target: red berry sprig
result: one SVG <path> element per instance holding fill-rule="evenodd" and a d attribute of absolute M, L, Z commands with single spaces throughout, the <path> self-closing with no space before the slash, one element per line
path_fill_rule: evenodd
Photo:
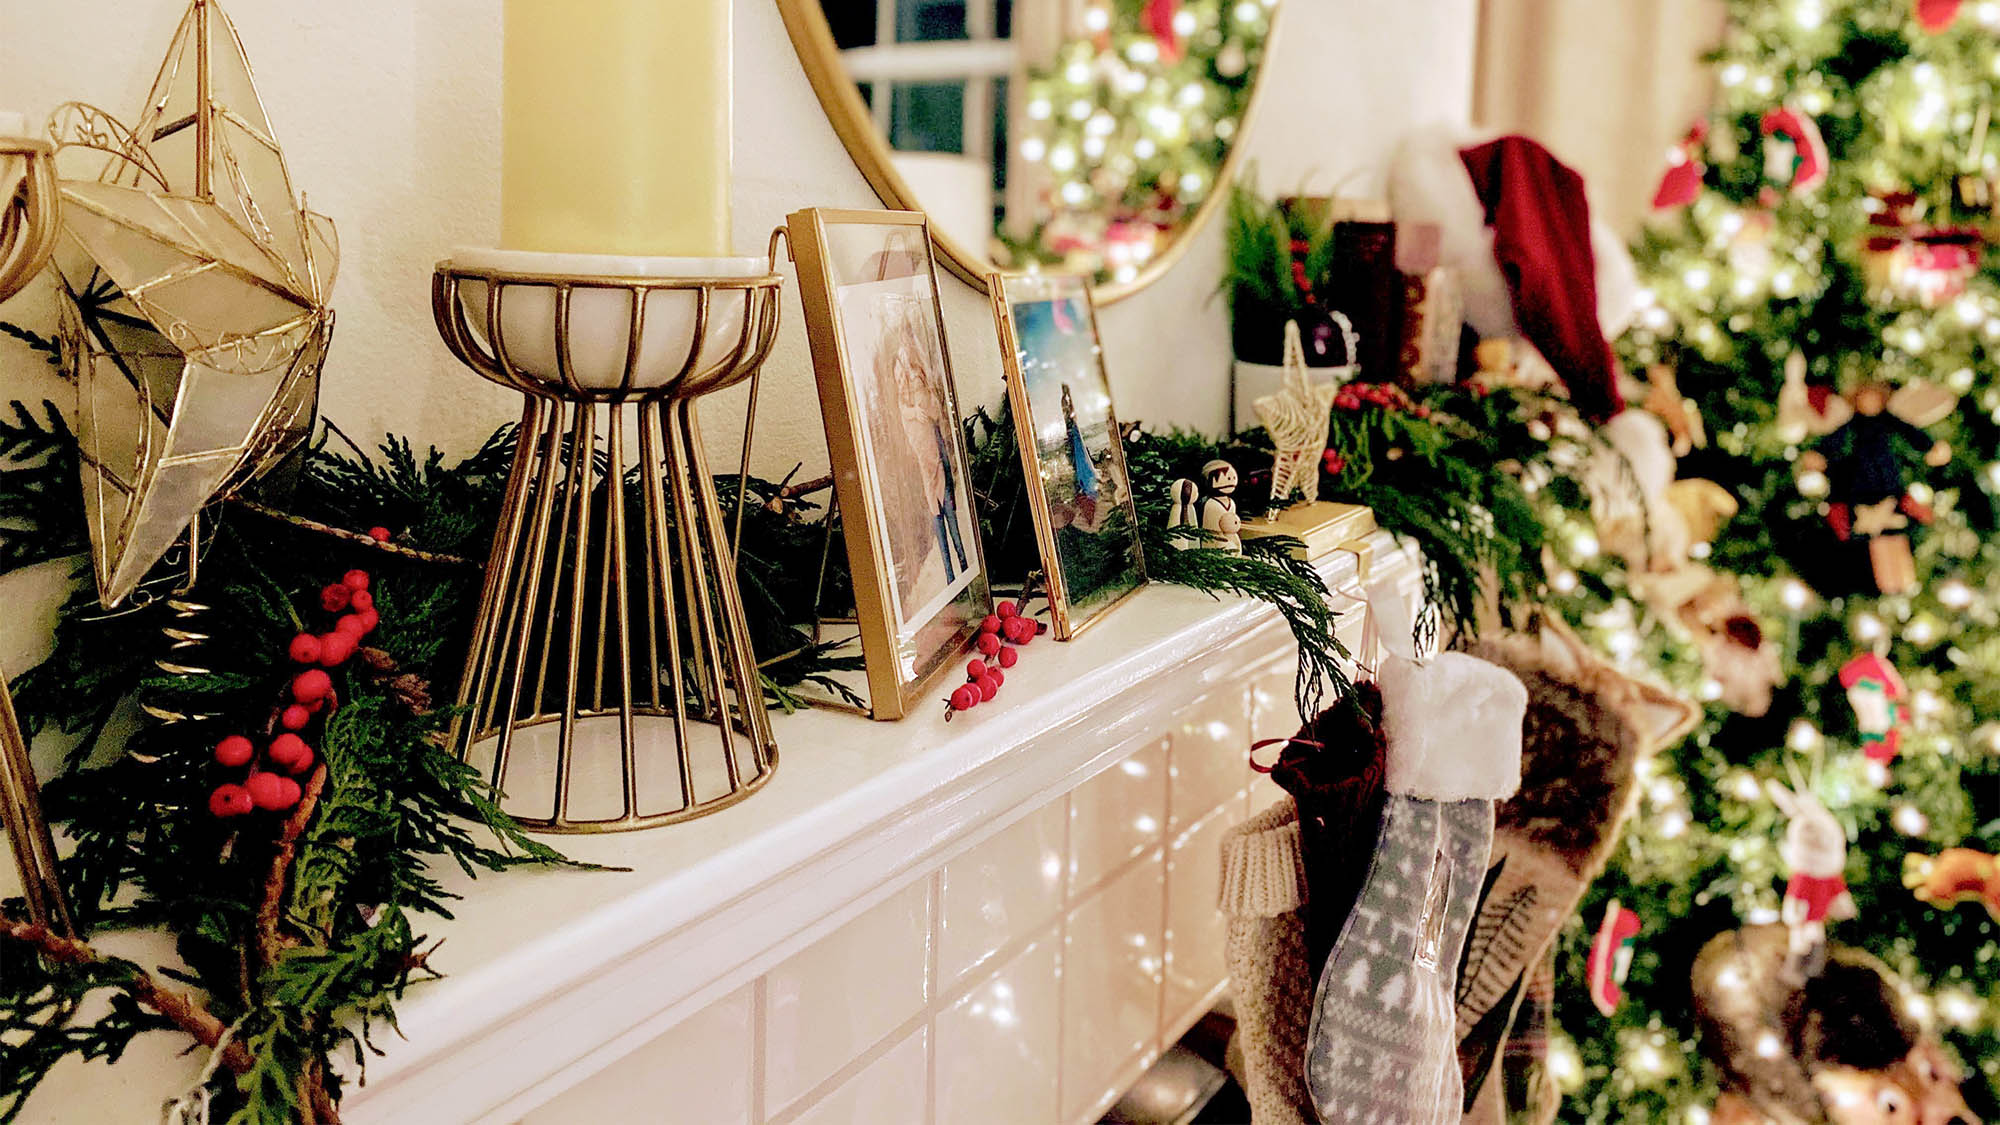
<path fill-rule="evenodd" d="M 318 756 L 302 734 L 320 711 L 337 703 L 330 670 L 352 659 L 362 640 L 380 621 L 369 589 L 370 577 L 366 571 L 350 570 L 337 582 L 321 589 L 319 603 L 329 613 L 341 613 L 330 631 L 320 634 L 301 632 L 286 644 L 286 657 L 300 667 L 287 683 L 287 701 L 278 712 L 275 725 L 281 730 L 266 744 L 260 763 L 255 743 L 241 733 L 220 739 L 213 754 L 218 765 L 229 770 L 247 769 L 240 782 L 223 782 L 210 793 L 210 814 L 223 819 L 245 815 L 257 810 L 281 812 L 295 808 L 304 795 L 298 778 L 311 773 Z"/>
<path fill-rule="evenodd" d="M 1413 414 L 1419 418 L 1427 419 L 1431 414 L 1429 406 L 1414 402 L 1408 394 L 1394 384 L 1370 383 L 1348 383 L 1338 391 L 1333 404 L 1336 409 L 1352 411 L 1371 405 L 1387 410 Z"/>
<path fill-rule="evenodd" d="M 1001 601 L 994 612 L 983 619 L 973 645 L 978 654 L 966 666 L 967 680 L 953 691 L 947 701 L 947 722 L 955 714 L 992 700 L 1005 682 L 1005 669 L 1012 668 L 1019 660 L 1018 647 L 1031 643 L 1047 626 L 1022 613 L 1014 601 Z"/>

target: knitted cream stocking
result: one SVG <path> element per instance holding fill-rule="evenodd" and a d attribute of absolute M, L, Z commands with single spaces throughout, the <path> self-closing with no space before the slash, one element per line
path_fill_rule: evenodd
<path fill-rule="evenodd" d="M 1220 907 L 1226 918 L 1225 956 L 1235 1003 L 1238 1042 L 1243 1058 L 1245 1090 L 1255 1125 L 1306 1125 L 1316 1120 L 1305 1088 L 1302 1052 L 1310 1017 L 1314 975 L 1307 953 L 1304 907 L 1306 886 L 1296 805 L 1282 801 L 1224 834 Z"/>
<path fill-rule="evenodd" d="M 1461 1116 L 1461 1078 L 1456 1061 L 1453 998 L 1458 951 L 1474 912 L 1492 830 L 1492 801 L 1511 793 L 1519 781 L 1519 721 L 1526 693 L 1506 671 L 1463 654 L 1446 654 L 1426 666 L 1392 657 L 1383 670 L 1384 728 L 1388 743 L 1387 791 L 1379 836 L 1362 891 L 1319 980 L 1307 1042 L 1305 1077 L 1314 1108 L 1323 1122 L 1380 1125 L 1447 1125 Z"/>

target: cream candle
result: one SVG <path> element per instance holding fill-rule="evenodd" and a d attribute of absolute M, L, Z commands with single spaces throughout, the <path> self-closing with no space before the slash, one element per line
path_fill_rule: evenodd
<path fill-rule="evenodd" d="M 505 0 L 501 245 L 506 249 L 545 252 L 711 257 L 731 254 L 729 197 L 731 130 L 731 0 Z"/>

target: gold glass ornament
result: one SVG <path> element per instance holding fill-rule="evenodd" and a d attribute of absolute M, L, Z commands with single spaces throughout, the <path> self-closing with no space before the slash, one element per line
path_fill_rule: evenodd
<path fill-rule="evenodd" d="M 65 175 L 60 181 L 62 232 L 55 261 L 68 297 L 60 334 L 66 369 L 79 384 L 78 429 L 85 501 L 99 596 L 108 607 L 124 601 L 206 505 L 241 488 L 297 446 L 310 432 L 333 315 L 327 303 L 338 258 L 332 221 L 307 210 L 294 190 L 234 28 L 212 0 L 192 0 L 134 127 L 128 129 L 102 110 L 72 102 L 58 109 L 50 124 Z M 73 175 L 95 159 L 94 175 Z"/>

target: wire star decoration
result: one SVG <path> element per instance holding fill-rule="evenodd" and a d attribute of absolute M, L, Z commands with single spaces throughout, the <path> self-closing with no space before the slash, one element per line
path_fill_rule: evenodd
<path fill-rule="evenodd" d="M 78 383 L 83 485 L 98 593 L 107 607 L 124 602 L 208 505 L 237 491 L 284 458 L 310 434 L 333 317 L 328 299 L 339 257 L 333 224 L 296 195 L 235 29 L 212 0 L 192 0 L 133 128 L 99 109 L 71 102 L 53 114 L 49 128 L 58 145 L 63 230 L 55 261 L 67 299 L 60 336 L 66 372 Z M 95 175 L 66 174 L 96 159 Z"/>

